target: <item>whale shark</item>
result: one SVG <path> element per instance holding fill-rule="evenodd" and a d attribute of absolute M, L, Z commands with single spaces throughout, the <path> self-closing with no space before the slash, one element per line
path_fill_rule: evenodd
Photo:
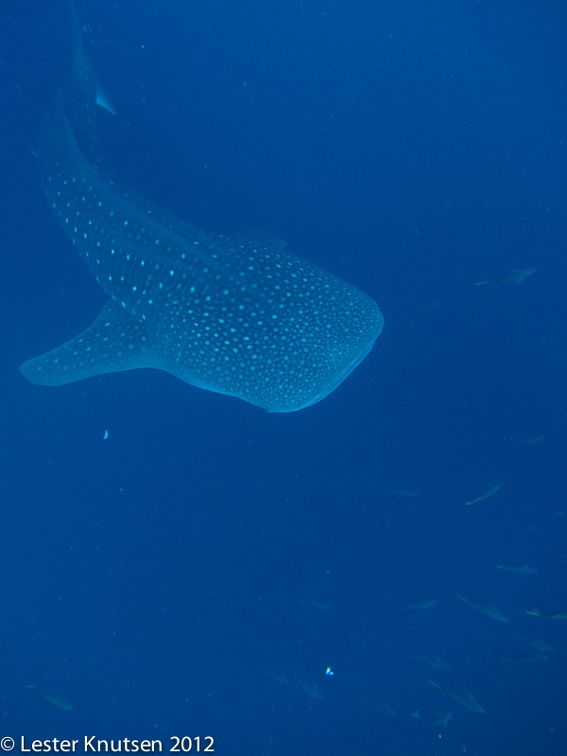
<path fill-rule="evenodd" d="M 82 260 L 109 298 L 91 327 L 61 345 L 22 364 L 21 371 L 30 382 L 52 387 L 106 373 L 143 368 L 159 368 L 196 387 L 235 397 L 271 412 L 289 412 L 308 407 L 328 396 L 369 353 L 383 326 L 383 316 L 377 304 L 366 294 L 327 271 L 291 253 L 283 239 L 258 230 L 234 234 L 206 232 L 167 212 L 122 184 L 104 162 L 96 137 L 96 104 L 113 111 L 96 78 L 74 17 L 74 62 L 68 83 L 56 93 L 43 121 L 37 152 L 45 197 Z"/>

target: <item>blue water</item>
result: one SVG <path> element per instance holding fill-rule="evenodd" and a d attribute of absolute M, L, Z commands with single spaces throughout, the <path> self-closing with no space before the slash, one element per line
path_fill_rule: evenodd
<path fill-rule="evenodd" d="M 118 111 L 100 116 L 100 142 L 110 165 L 136 190 L 201 228 L 224 233 L 260 227 L 285 239 L 291 250 L 368 292 L 384 311 L 386 325 L 371 354 L 335 392 L 314 407 L 289 415 L 272 415 L 237 400 L 195 389 L 155 370 L 113 374 L 58 388 L 33 387 L 20 376 L 19 364 L 75 335 L 93 320 L 105 300 L 45 204 L 33 151 L 45 107 L 70 68 L 71 48 L 66 3 L 5 1 L 0 22 L 3 119 L 1 320 L 3 329 L 0 573 L 0 736 L 35 738 L 155 738 L 169 750 L 172 736 L 214 736 L 216 754 L 414 755 L 562 753 L 566 747 L 566 622 L 527 615 L 526 610 L 567 611 L 565 430 L 567 230 L 565 226 L 567 10 L 561 3 L 407 2 L 256 0 L 211 3 L 85 0 L 80 7 L 92 60 Z M 521 283 L 474 284 L 526 268 L 538 269 Z M 502 612 L 511 622 L 501 622 L 459 600 L 456 594 Z M 525 564 L 539 572 L 522 576 L 496 568 Z M 487 713 L 475 713 L 461 704 L 469 693 Z M 471 506 L 464 506 L 503 480 L 500 490 Z M 420 657 L 438 658 L 448 669 L 434 669 Z M 516 636 L 556 647 L 540 651 Z"/>

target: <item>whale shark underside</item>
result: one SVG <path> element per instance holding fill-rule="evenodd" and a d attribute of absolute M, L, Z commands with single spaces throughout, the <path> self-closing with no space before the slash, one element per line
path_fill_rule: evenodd
<path fill-rule="evenodd" d="M 26 378 L 39 385 L 60 385 L 99 374 L 147 367 L 163 369 L 194 386 L 237 397 L 274 413 L 293 411 L 312 405 L 331 393 L 367 355 L 383 327 L 383 316 L 375 302 L 359 290 L 317 266 L 291 254 L 282 240 L 258 231 L 232 236 L 205 232 L 163 210 L 123 186 L 105 166 L 96 141 L 95 120 L 98 87 L 75 22 L 75 60 L 70 83 L 56 95 L 45 117 L 38 154 L 46 198 L 82 259 L 110 299 L 89 329 L 53 350 L 25 362 L 20 368 Z"/>

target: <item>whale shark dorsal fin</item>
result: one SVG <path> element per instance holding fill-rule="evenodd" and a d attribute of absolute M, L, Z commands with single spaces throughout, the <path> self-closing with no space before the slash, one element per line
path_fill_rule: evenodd
<path fill-rule="evenodd" d="M 96 104 L 101 107 L 114 116 L 116 115 L 116 109 L 112 100 L 107 90 L 98 77 L 99 76 L 95 76 L 96 92 Z"/>
<path fill-rule="evenodd" d="M 94 323 L 77 336 L 52 350 L 26 362 L 20 368 L 24 376 L 33 383 L 52 386 L 65 384 L 96 375 L 146 367 L 161 368 L 153 347 L 148 338 L 145 327 L 111 299 L 102 309 Z"/>
<path fill-rule="evenodd" d="M 69 14 L 71 18 L 71 27 L 73 39 L 73 66 L 71 76 L 72 85 L 75 89 L 94 87 L 96 96 L 96 104 L 113 115 L 116 115 L 116 109 L 106 88 L 93 69 L 83 41 L 83 29 L 73 0 L 69 0 Z"/>

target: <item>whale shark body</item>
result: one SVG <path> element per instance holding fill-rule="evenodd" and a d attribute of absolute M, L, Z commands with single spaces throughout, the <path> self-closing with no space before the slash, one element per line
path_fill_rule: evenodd
<path fill-rule="evenodd" d="M 283 240 L 258 231 L 232 235 L 205 232 L 179 219 L 125 188 L 105 166 L 96 141 L 95 122 L 97 83 L 75 22 L 75 59 L 71 81 L 55 97 L 45 117 L 38 154 L 46 199 L 81 257 L 109 298 L 94 323 L 84 332 L 55 349 L 23 363 L 20 371 L 33 383 L 54 386 L 100 374 L 146 367 L 163 369 L 191 385 L 239 398 L 272 412 L 288 412 L 308 407 L 331 393 L 367 355 L 383 327 L 383 316 L 375 302 L 362 292 L 319 267 L 289 253 Z"/>

